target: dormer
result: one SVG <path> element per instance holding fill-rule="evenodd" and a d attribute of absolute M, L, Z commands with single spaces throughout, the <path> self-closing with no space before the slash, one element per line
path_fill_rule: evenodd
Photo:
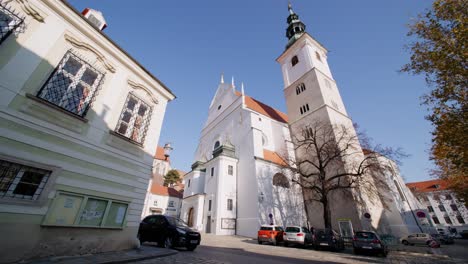
<path fill-rule="evenodd" d="M 102 13 L 99 11 L 93 9 L 87 8 L 82 11 L 82 15 L 93 25 L 97 28 L 102 31 L 103 30 L 107 27 L 107 25 Z"/>

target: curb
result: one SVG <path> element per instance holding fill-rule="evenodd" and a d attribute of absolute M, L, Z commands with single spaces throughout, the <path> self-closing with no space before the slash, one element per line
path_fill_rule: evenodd
<path fill-rule="evenodd" d="M 96 264 L 115 264 L 128 263 L 140 261 L 157 258 L 170 256 L 178 254 L 178 251 L 173 250 L 173 252 L 164 253 L 162 254 L 150 256 L 146 256 L 135 258 L 127 259 L 112 261 L 96 262 Z"/>

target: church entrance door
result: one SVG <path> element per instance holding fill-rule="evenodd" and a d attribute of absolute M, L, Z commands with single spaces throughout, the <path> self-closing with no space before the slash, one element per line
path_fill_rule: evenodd
<path fill-rule="evenodd" d="M 207 216 L 206 231 L 206 233 L 211 233 L 211 216 Z"/>
<path fill-rule="evenodd" d="M 187 223 L 189 227 L 193 227 L 193 211 L 194 211 L 193 207 L 189 209 L 188 218 L 188 219 Z"/>

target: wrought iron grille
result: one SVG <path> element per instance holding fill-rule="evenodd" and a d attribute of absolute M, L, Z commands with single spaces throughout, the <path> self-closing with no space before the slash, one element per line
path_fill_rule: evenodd
<path fill-rule="evenodd" d="M 131 93 L 129 93 L 125 104 L 119 119 L 115 132 L 124 136 L 134 141 L 139 143 L 143 143 L 149 124 L 149 121 L 151 116 L 152 108 L 147 104 L 137 97 Z"/>
<path fill-rule="evenodd" d="M 13 32 L 14 32 L 19 25 L 23 22 L 23 19 L 13 12 L 1 3 L 0 4 L 0 44 Z"/>
<path fill-rule="evenodd" d="M 37 200 L 44 188 L 49 178 L 51 172 L 46 170 L 35 168 L 6 161 L 0 159 L 0 197 L 6 197 L 30 200 Z"/>
<path fill-rule="evenodd" d="M 84 60 L 70 51 L 68 51 L 54 72 L 39 92 L 37 96 L 70 112 L 83 117 L 86 113 L 103 80 L 104 75 Z"/>

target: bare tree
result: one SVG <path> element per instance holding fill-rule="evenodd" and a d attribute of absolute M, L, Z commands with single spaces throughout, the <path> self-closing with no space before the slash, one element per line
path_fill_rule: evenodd
<path fill-rule="evenodd" d="M 382 162 L 382 156 L 395 160 L 404 155 L 401 151 L 390 148 L 384 148 L 379 145 L 371 147 L 371 140 L 362 133 L 357 135 L 354 129 L 343 125 L 335 125 L 317 123 L 303 128 L 293 138 L 295 158 L 284 158 L 285 163 L 284 168 L 293 172 L 292 182 L 300 185 L 304 191 L 308 193 L 306 201 L 321 203 L 323 210 L 323 219 L 326 228 L 331 228 L 330 194 L 339 191 L 345 192 L 357 188 L 361 191 L 365 191 L 367 196 L 381 198 L 375 186 L 385 184 L 384 173 L 389 169 L 386 164 Z"/>

